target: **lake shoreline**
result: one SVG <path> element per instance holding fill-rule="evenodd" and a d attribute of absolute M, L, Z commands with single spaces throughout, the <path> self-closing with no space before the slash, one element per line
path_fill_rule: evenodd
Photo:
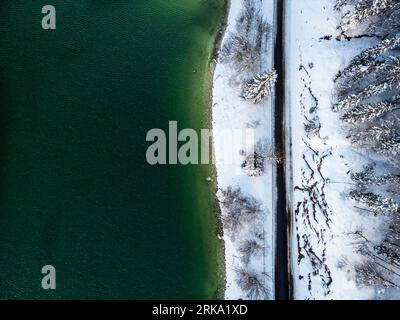
<path fill-rule="evenodd" d="M 225 250 L 224 233 L 220 203 L 217 194 L 218 189 L 217 180 L 217 169 L 215 163 L 210 164 L 210 176 L 212 180 L 212 184 L 214 201 L 214 212 L 216 223 L 216 230 L 215 234 L 218 242 L 218 267 L 217 274 L 220 281 L 217 288 L 216 299 L 224 299 L 226 288 L 226 267 Z M 228 20 L 231 7 L 231 0 L 225 0 L 224 9 L 224 16 L 215 38 L 212 53 L 209 62 L 209 70 L 210 72 L 208 82 L 208 87 L 209 89 L 207 98 L 208 100 L 208 105 L 206 117 L 206 126 L 212 129 L 212 115 L 213 87 L 215 70 L 219 51 L 228 26 Z M 215 152 L 215 146 L 213 141 L 212 145 L 213 159 Z"/>

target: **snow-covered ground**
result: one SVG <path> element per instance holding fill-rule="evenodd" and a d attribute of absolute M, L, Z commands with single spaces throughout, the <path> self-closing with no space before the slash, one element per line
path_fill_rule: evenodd
<path fill-rule="evenodd" d="M 233 164 L 227 164 L 224 152 L 224 140 L 222 136 L 216 134 L 214 138 L 215 160 L 217 172 L 218 188 L 223 191 L 230 186 L 234 188 L 239 187 L 246 196 L 252 196 L 262 204 L 263 215 L 262 222 L 262 230 L 264 237 L 264 247 L 263 254 L 258 257 L 252 257 L 247 267 L 262 278 L 270 293 L 269 298 L 274 299 L 273 287 L 274 279 L 273 265 L 274 261 L 274 202 L 274 167 L 272 163 L 267 164 L 266 173 L 260 177 L 250 177 L 244 174 L 239 163 Z M 231 66 L 218 62 L 214 73 L 212 117 L 213 130 L 235 129 L 244 132 L 250 128 L 255 130 L 255 141 L 263 139 L 270 144 L 273 136 L 272 98 L 259 105 L 253 105 L 240 97 L 241 91 L 230 81 L 234 72 Z M 225 244 L 226 276 L 227 283 L 225 299 L 249 299 L 237 284 L 237 269 L 244 265 L 238 248 L 247 234 L 258 226 L 249 226 L 245 234 L 239 237 L 231 238 L 225 230 L 224 235 Z M 222 47 L 230 34 L 236 32 L 236 21 L 243 8 L 243 0 L 232 0 L 229 15 L 227 29 L 222 42 Z M 273 63 L 273 30 L 269 27 L 268 34 L 268 40 L 263 43 L 262 54 L 263 58 L 262 69 L 271 70 Z M 274 1 L 265 1 L 255 0 L 256 7 L 261 10 L 267 22 L 271 27 L 274 17 Z M 238 145 L 233 151 L 234 155 L 239 155 L 242 147 Z M 227 209 L 221 206 L 222 214 Z M 221 192 L 217 195 L 221 201 Z"/>
<path fill-rule="evenodd" d="M 289 249 L 291 281 L 294 299 L 380 299 L 393 297 L 392 291 L 372 286 L 371 281 L 376 275 L 370 273 L 366 276 L 361 266 L 368 265 L 368 259 L 360 253 L 360 234 L 371 244 L 382 244 L 386 218 L 372 214 L 350 199 L 348 194 L 356 187 L 348 172 L 361 172 L 366 165 L 379 160 L 366 153 L 353 148 L 348 139 L 349 128 L 333 110 L 336 97 L 335 76 L 348 65 L 356 55 L 377 43 L 378 39 L 374 37 L 342 37 L 338 28 L 342 14 L 334 10 L 335 0 L 286 0 L 284 24 L 285 76 L 285 99 L 286 187 L 290 219 Z M 214 135 L 215 156 L 220 202 L 223 217 L 228 212 L 223 203 L 224 199 L 223 190 L 239 188 L 246 197 L 252 197 L 262 205 L 262 222 L 245 226 L 239 235 L 232 237 L 225 225 L 224 232 L 227 283 L 225 299 L 246 299 L 250 297 L 237 282 L 237 270 L 243 267 L 260 277 L 270 292 L 267 298 L 274 299 L 274 284 L 276 216 L 284 213 L 276 211 L 276 168 L 274 162 L 267 163 L 265 174 L 259 177 L 250 177 L 244 174 L 240 163 L 227 164 L 223 136 Z M 242 93 L 234 79 L 237 72 L 234 65 L 220 61 L 216 65 L 214 77 L 212 114 L 214 130 L 236 129 L 243 132 L 252 127 L 255 131 L 255 142 L 262 139 L 273 146 L 274 128 L 274 96 L 258 106 L 249 103 L 240 97 Z M 274 63 L 274 43 L 276 31 L 276 0 L 232 0 L 226 32 L 222 42 L 222 48 L 231 35 L 240 33 L 236 29 L 238 18 L 244 10 L 244 3 L 249 1 L 259 8 L 269 25 L 267 40 L 263 42 L 261 71 L 272 70 Z M 262 255 L 252 256 L 247 264 L 239 247 L 261 224 L 264 246 Z M 239 143 L 232 152 L 237 156 L 243 147 Z"/>
<path fill-rule="evenodd" d="M 382 220 L 369 214 L 362 214 L 346 196 L 351 189 L 353 183 L 347 174 L 349 170 L 360 170 L 366 162 L 365 156 L 354 150 L 346 139 L 347 130 L 332 109 L 334 102 L 334 78 L 338 71 L 346 67 L 353 57 L 377 41 L 373 38 L 354 38 L 349 41 L 336 39 L 340 15 L 333 10 L 334 0 L 288 0 L 286 10 L 286 29 L 285 36 L 286 58 L 286 120 L 288 124 L 287 141 L 287 149 L 289 156 L 287 160 L 288 176 L 288 194 L 292 211 L 291 240 L 291 266 L 295 299 L 371 299 L 377 297 L 371 288 L 360 288 L 356 285 L 353 265 L 361 259 L 355 252 L 355 243 L 354 232 L 361 230 L 373 239 L 379 238 L 379 230 Z"/>

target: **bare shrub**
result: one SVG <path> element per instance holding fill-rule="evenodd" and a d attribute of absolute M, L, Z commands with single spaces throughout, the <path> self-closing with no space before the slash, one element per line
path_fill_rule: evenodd
<path fill-rule="evenodd" d="M 279 164 L 283 162 L 283 153 L 277 150 L 272 146 L 268 144 L 266 140 L 262 139 L 254 147 L 251 153 L 248 154 L 244 151 L 241 153 L 246 157 L 241 166 L 242 168 L 248 176 L 258 177 L 263 175 L 265 173 L 266 163 Z"/>

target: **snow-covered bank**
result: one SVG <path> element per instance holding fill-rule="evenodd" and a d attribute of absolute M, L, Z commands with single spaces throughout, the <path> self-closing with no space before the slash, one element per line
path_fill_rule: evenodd
<path fill-rule="evenodd" d="M 277 27 L 275 0 L 239 0 L 232 3 L 228 24 L 214 78 L 213 105 L 213 129 L 255 129 L 255 142 L 262 141 L 273 148 L 274 156 L 278 154 L 279 140 L 273 141 L 281 132 L 274 124 L 280 122 L 281 108 L 281 101 L 274 98 L 285 98 L 284 117 L 285 155 L 274 159 L 285 166 L 286 190 L 290 221 L 289 249 L 292 296 L 296 299 L 381 299 L 398 297 L 400 285 L 400 201 L 398 164 L 400 133 L 399 129 L 400 117 L 400 46 L 399 29 L 400 4 L 398 0 L 383 1 L 345 0 L 286 0 L 283 35 Z M 226 299 L 255 298 L 248 286 L 262 282 L 270 293 L 264 295 L 256 294 L 257 298 L 274 298 L 274 285 L 280 289 L 287 281 L 274 268 L 275 258 L 285 254 L 286 243 L 276 235 L 285 223 L 279 219 L 283 213 L 281 193 L 281 167 L 270 160 L 260 172 L 247 167 L 248 150 L 238 145 L 232 153 L 246 157 L 246 162 L 232 165 L 225 164 L 224 137 L 214 136 L 219 193 L 225 232 L 227 281 Z M 280 40 L 282 35 L 284 40 L 283 75 L 277 79 L 285 79 L 285 91 L 278 85 L 275 96 L 261 104 L 254 105 L 244 101 L 243 84 L 256 74 L 273 68 L 274 39 Z M 276 46 L 276 65 L 279 72 L 281 63 L 280 46 Z M 257 104 L 259 91 L 255 90 L 249 94 Z M 262 20 L 269 21 L 268 38 L 265 29 Z M 252 151 L 250 159 L 254 162 L 260 155 Z M 261 238 L 263 242 L 263 254 L 259 254 Z"/>
<path fill-rule="evenodd" d="M 246 269 L 260 278 L 269 292 L 264 298 L 274 298 L 273 288 L 274 278 L 273 266 L 274 256 L 274 189 L 274 163 L 267 163 L 264 175 L 257 177 L 251 177 L 244 174 L 240 164 L 226 164 L 223 136 L 215 135 L 214 142 L 215 162 L 217 171 L 218 195 L 219 201 L 224 202 L 222 191 L 231 187 L 235 189 L 239 188 L 245 197 L 251 197 L 261 205 L 262 213 L 262 219 L 257 224 L 246 226 L 245 232 L 238 236 L 232 237 L 225 226 L 224 229 L 226 272 L 227 283 L 225 295 L 225 299 L 250 299 L 249 292 L 245 292 L 237 280 L 239 275 L 238 270 Z M 244 131 L 250 128 L 255 129 L 255 141 L 263 140 L 266 144 L 271 144 L 273 135 L 273 117 L 272 98 L 260 104 L 254 105 L 241 98 L 242 93 L 233 79 L 235 72 L 235 67 L 228 63 L 222 63 L 220 59 L 216 66 L 214 75 L 213 90 L 212 122 L 214 130 L 234 129 Z M 225 35 L 222 41 L 222 49 L 226 43 L 229 36 L 237 32 L 236 27 L 237 19 L 244 9 L 244 0 L 232 0 Z M 263 242 L 262 254 L 252 255 L 248 261 L 239 250 L 245 240 L 250 238 L 252 233 L 257 233 Z M 262 42 L 261 63 L 261 68 L 258 72 L 271 69 L 273 64 L 272 60 L 273 48 L 273 31 L 271 27 L 268 30 L 268 40 Z M 255 8 L 261 12 L 264 19 L 271 26 L 274 18 L 274 1 L 251 0 Z M 241 152 L 241 147 L 239 144 L 233 153 L 238 156 Z M 226 214 L 227 207 L 221 204 L 222 215 Z"/>
<path fill-rule="evenodd" d="M 334 80 L 338 71 L 346 67 L 354 56 L 377 42 L 376 38 L 362 37 L 349 40 L 339 37 L 338 29 L 340 14 L 334 8 L 335 0 L 288 0 L 286 10 L 286 63 L 287 69 L 286 98 L 288 131 L 288 147 L 291 151 L 287 164 L 289 173 L 288 182 L 288 191 L 292 211 L 291 258 L 291 268 L 293 276 L 294 298 L 299 299 L 368 299 L 377 298 L 377 292 L 373 286 L 360 286 L 356 280 L 355 267 L 364 259 L 357 252 L 357 233 L 361 231 L 369 238 L 378 241 L 381 236 L 380 228 L 383 218 L 364 213 L 347 196 L 354 186 L 348 171 L 360 171 L 368 162 L 366 155 L 354 149 L 346 138 L 348 129 L 333 110 L 335 89 Z"/>

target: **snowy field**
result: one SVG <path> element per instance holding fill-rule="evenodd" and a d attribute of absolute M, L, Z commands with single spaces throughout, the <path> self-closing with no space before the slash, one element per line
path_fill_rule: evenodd
<path fill-rule="evenodd" d="M 295 299 L 370 299 L 387 297 L 384 291 L 379 292 L 372 287 L 356 285 L 355 267 L 363 258 L 356 252 L 357 240 L 356 233 L 361 230 L 371 240 L 378 243 L 382 238 L 380 230 L 384 222 L 383 218 L 364 213 L 347 196 L 354 186 L 348 171 L 362 171 L 363 166 L 367 164 L 368 156 L 354 149 L 346 138 L 348 129 L 332 109 L 335 97 L 334 79 L 336 74 L 347 66 L 354 56 L 377 42 L 376 38 L 366 37 L 347 39 L 340 37 L 337 28 L 341 14 L 333 9 L 334 0 L 288 0 L 286 10 L 286 30 L 285 34 L 286 56 L 286 86 L 287 94 L 286 101 L 288 132 L 287 147 L 288 155 L 287 168 L 291 173 L 288 177 L 288 193 L 292 212 L 291 249 L 291 264 Z"/>

